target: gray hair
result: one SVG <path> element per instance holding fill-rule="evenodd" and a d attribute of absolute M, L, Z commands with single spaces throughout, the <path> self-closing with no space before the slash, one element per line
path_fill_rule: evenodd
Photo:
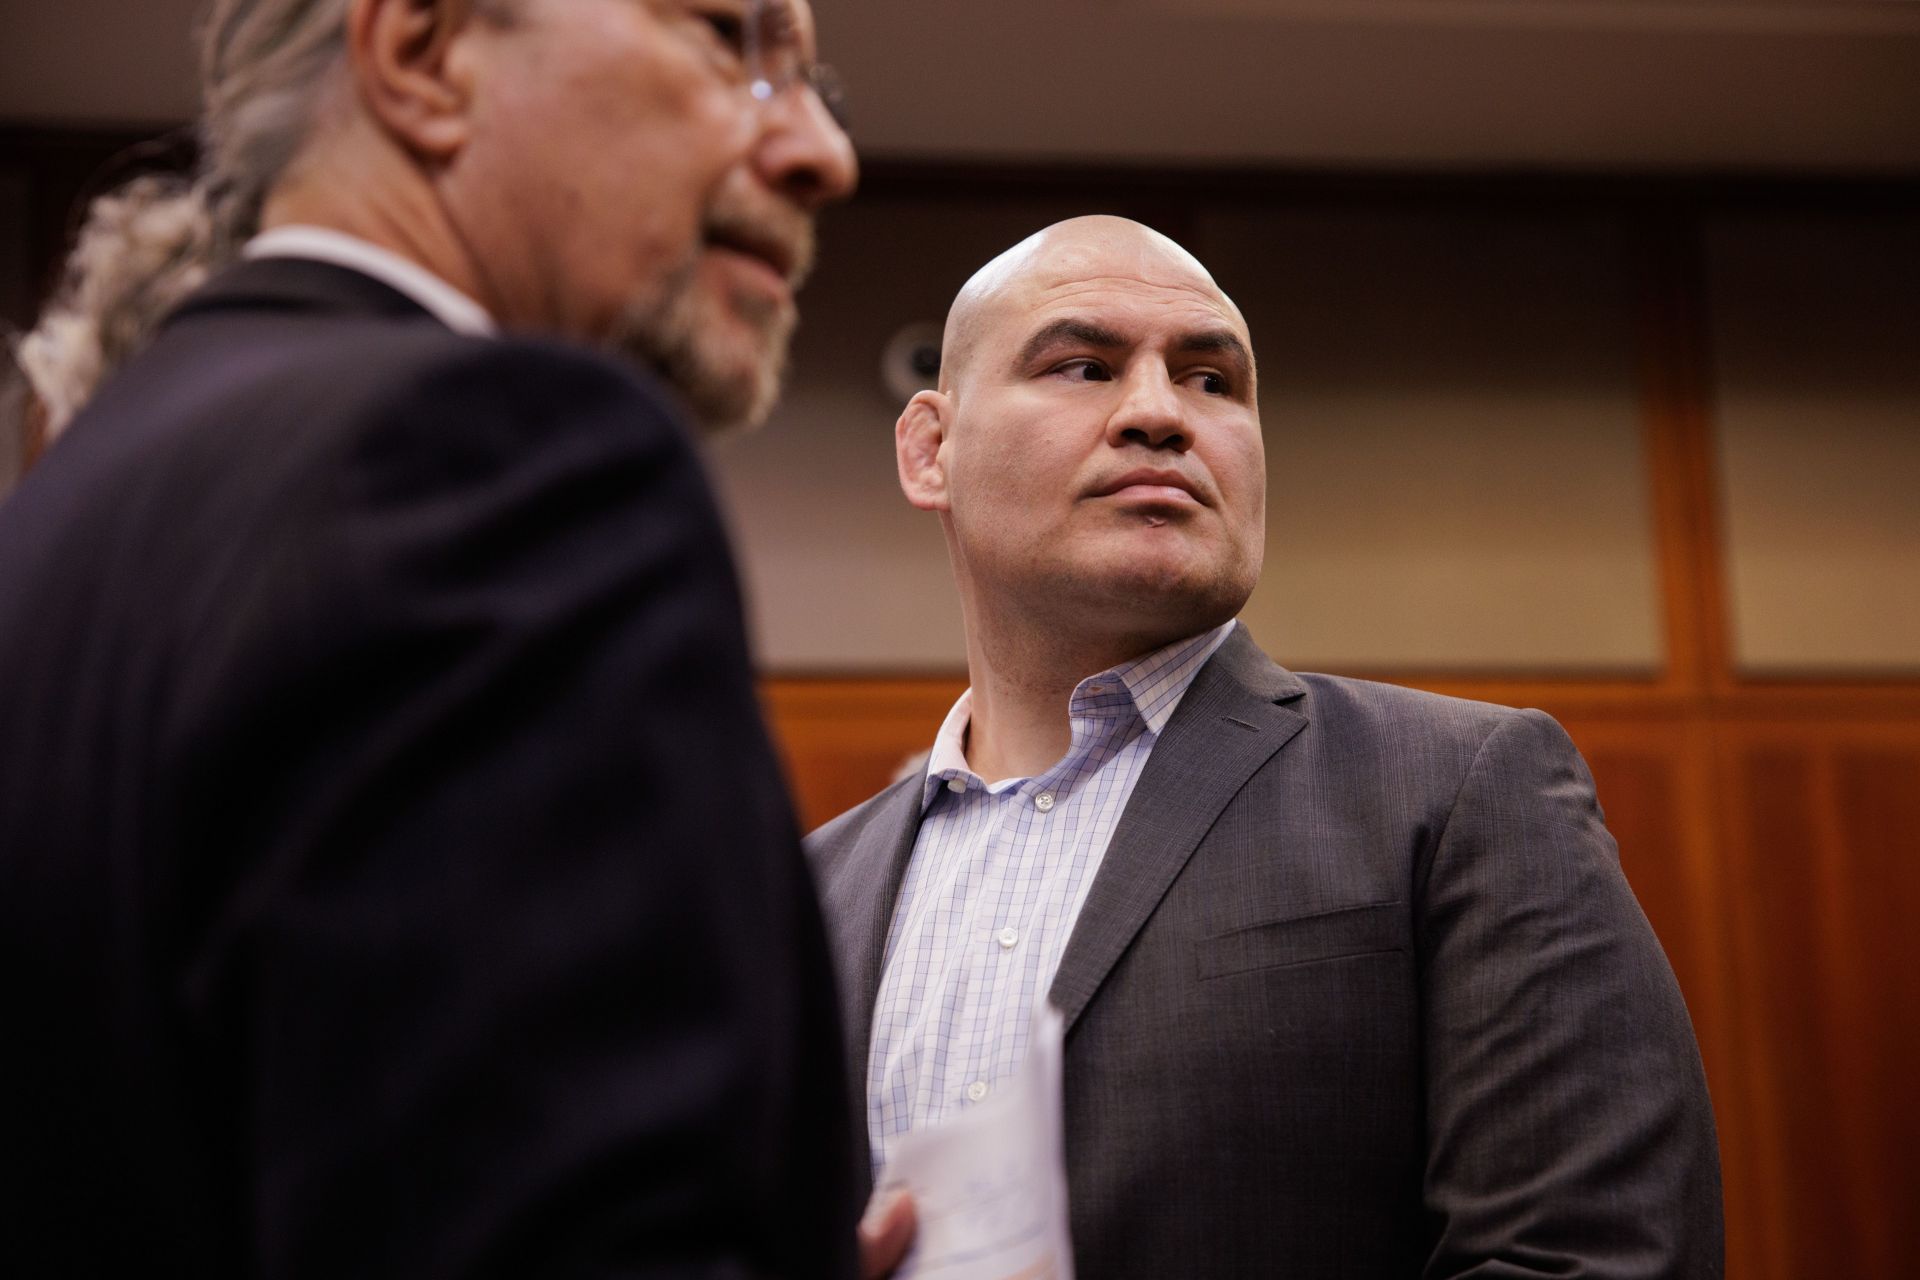
<path fill-rule="evenodd" d="M 230 262 L 258 228 L 262 203 L 310 136 L 322 98 L 343 61 L 345 19 L 351 0 L 215 0 L 201 42 L 203 112 L 199 125 L 200 163 L 191 177 L 145 176 L 93 201 L 52 302 L 18 346 L 18 359 L 44 412 L 48 438 L 62 430 L 109 372 L 144 346 L 165 315 L 214 271 Z"/>

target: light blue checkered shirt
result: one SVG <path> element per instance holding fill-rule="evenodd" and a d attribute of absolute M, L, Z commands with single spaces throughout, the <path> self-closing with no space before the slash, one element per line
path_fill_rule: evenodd
<path fill-rule="evenodd" d="M 970 718 L 971 690 L 957 701 L 936 738 L 924 783 L 922 824 L 894 913 L 874 1015 L 867 1078 L 869 1136 L 876 1171 L 899 1133 L 938 1123 L 985 1097 L 1016 1073 L 1025 1051 L 1032 1011 L 1049 989 L 1080 908 L 1154 744 L 1198 672 L 1232 631 L 1232 622 L 1082 680 L 1070 696 L 1071 744 L 1064 758 L 1040 775 L 987 785 L 967 767 L 963 746 Z"/>

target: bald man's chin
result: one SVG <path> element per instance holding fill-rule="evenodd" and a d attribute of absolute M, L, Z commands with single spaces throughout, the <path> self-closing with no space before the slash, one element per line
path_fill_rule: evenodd
<path fill-rule="evenodd" d="M 1032 619 L 1046 618 L 1047 626 L 1091 639 L 1097 633 L 1113 638 L 1153 635 L 1163 644 L 1208 630 L 1236 616 L 1251 594 L 1251 587 L 1237 578 L 1198 580 L 1148 572 L 1114 573 L 1086 576 L 1059 572 L 1031 585 L 1041 589 L 1022 593 L 1019 608 Z"/>

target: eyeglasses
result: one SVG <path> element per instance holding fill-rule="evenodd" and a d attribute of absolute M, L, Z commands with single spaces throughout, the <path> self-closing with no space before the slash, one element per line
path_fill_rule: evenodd
<path fill-rule="evenodd" d="M 806 57 L 800 38 L 800 27 L 789 0 L 747 0 L 743 32 L 744 58 L 749 77 L 749 92 L 757 102 L 770 102 L 799 84 L 816 95 L 839 128 L 847 128 L 844 85 L 833 67 Z"/>

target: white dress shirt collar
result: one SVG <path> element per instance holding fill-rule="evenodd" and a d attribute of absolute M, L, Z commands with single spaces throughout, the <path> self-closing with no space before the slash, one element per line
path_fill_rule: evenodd
<path fill-rule="evenodd" d="M 1102 686 L 1121 685 L 1133 702 L 1148 733 L 1157 736 L 1170 719 L 1194 677 L 1230 635 L 1237 622 L 1231 620 L 1216 628 L 1176 642 L 1086 678 L 1077 685 L 1073 696 L 1076 701 L 1103 692 Z M 942 724 L 929 755 L 923 786 L 923 811 L 941 785 L 957 775 L 972 773 L 965 755 L 965 741 L 971 718 L 971 687 L 961 694 Z M 1022 780 L 1007 779 L 986 788 L 995 793 Z"/>
<path fill-rule="evenodd" d="M 456 332 L 474 336 L 495 336 L 499 330 L 492 317 L 479 303 L 417 263 L 363 239 L 329 228 L 291 223 L 255 235 L 241 250 L 245 259 L 292 258 L 319 261 L 351 269 L 382 282 L 411 299 Z"/>

